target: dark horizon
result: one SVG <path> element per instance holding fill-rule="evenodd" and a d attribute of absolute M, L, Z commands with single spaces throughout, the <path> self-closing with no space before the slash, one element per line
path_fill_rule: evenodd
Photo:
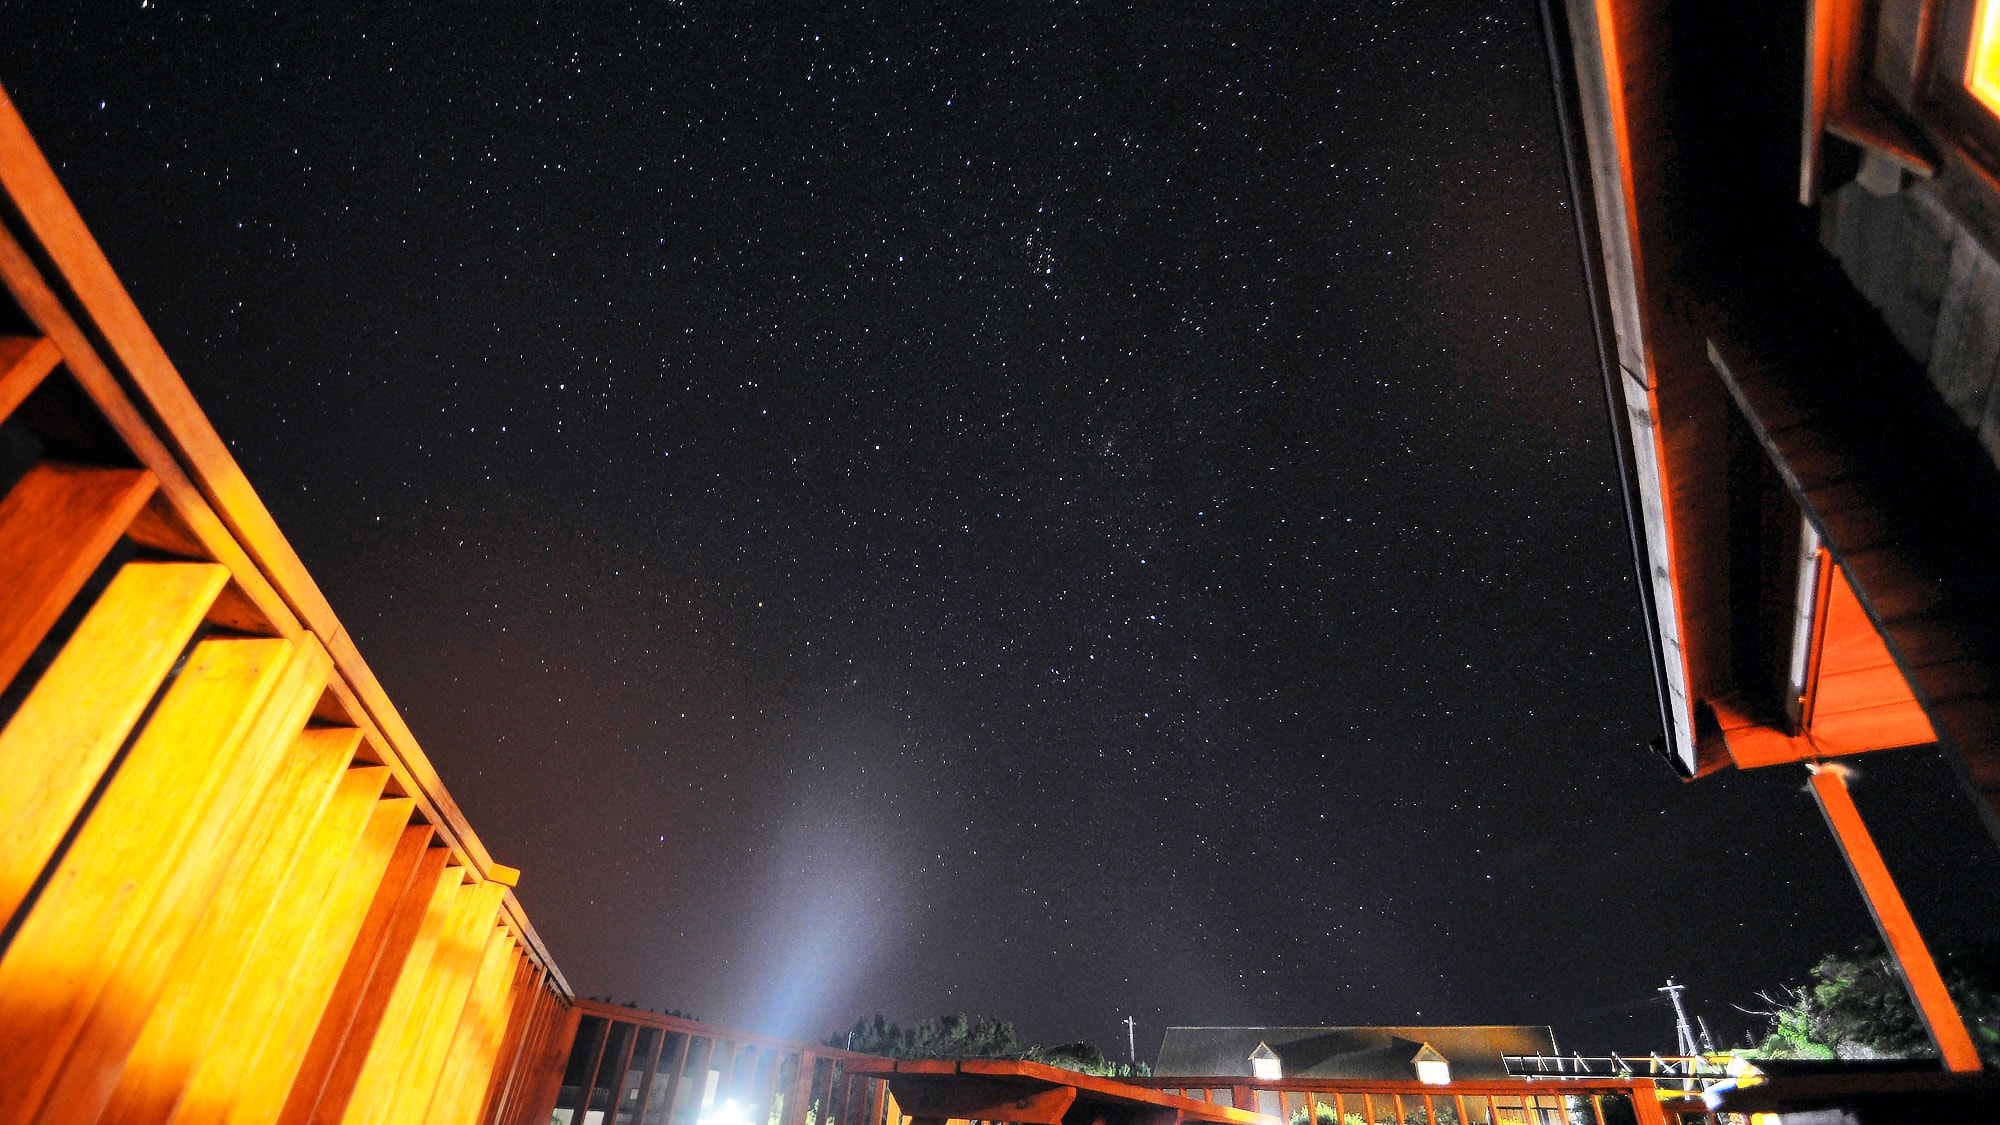
<path fill-rule="evenodd" d="M 1658 725 L 1534 4 L 989 12 L 668 6 L 541 21 L 469 6 L 426 12 L 186 13 L 126 4 L 54 13 L 9 5 L 0 77 L 158 335 L 498 860 L 524 869 L 519 895 L 576 991 L 817 1040 L 877 1011 L 904 1022 L 955 1011 L 1011 1018 L 1029 1040 L 1123 1046 L 1123 1017 L 1138 1017 L 1142 1058 L 1167 1024 L 1550 1023 L 1564 1049 L 1642 1051 L 1672 1043 L 1671 1014 L 1653 992 L 1671 974 L 1722 1039 L 1756 1024 L 1737 1009 L 1874 932 L 1830 838 L 1790 768 L 1680 782 L 1646 747 Z M 1935 749 L 1867 756 L 1855 791 L 1924 926 L 1940 938 L 2000 932 L 1992 904 L 1961 889 L 1994 882 L 2000 859 Z"/>

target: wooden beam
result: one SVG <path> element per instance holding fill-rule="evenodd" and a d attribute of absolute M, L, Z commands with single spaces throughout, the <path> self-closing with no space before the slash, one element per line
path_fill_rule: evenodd
<path fill-rule="evenodd" d="M 0 421 L 4 421 L 34 391 L 61 360 L 60 352 L 48 338 L 41 336 L 0 336 Z"/>
<path fill-rule="evenodd" d="M 1814 766 L 1810 768 L 1812 791 L 1919 1012 L 1949 1071 L 1977 1071 L 1983 1067 L 1961 1015 L 1943 983 L 1933 959 L 1847 789 L 1842 770 L 1832 766 Z"/>
<path fill-rule="evenodd" d="M 10 683 L 152 493 L 155 477 L 142 470 L 100 468 L 45 462 L 30 470 L 0 501 L 0 687 Z"/>
<path fill-rule="evenodd" d="M 228 575 L 219 565 L 128 562 L 101 595 L 0 734 L 0 762 L 9 780 L 0 789 L 0 928 L 10 921 L 184 648 Z"/>

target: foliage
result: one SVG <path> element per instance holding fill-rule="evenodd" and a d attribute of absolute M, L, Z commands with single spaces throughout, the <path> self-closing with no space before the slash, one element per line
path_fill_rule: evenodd
<path fill-rule="evenodd" d="M 1077 1043 L 1046 1047 L 1023 1044 L 1011 1023 L 988 1016 L 970 1018 L 963 1014 L 949 1014 L 905 1028 L 879 1015 L 858 1020 L 850 1031 L 827 1038 L 826 1045 L 884 1057 L 917 1059 L 1006 1058 L 1033 1061 L 1093 1075 L 1120 1078 L 1150 1075 L 1150 1067 L 1112 1061 L 1091 1044 Z"/>
<path fill-rule="evenodd" d="M 1811 980 L 1803 986 L 1785 986 L 1782 999 L 1760 994 L 1773 1007 L 1762 1014 L 1769 1020 L 1767 1034 L 1755 1053 L 1760 1057 L 1837 1059 L 1931 1058 L 1937 1054 L 1894 964 L 1878 944 L 1843 954 L 1828 954 L 1813 968 Z M 1940 973 L 1988 1066 L 2000 1064 L 2000 943 L 1990 940 L 1952 949 L 1938 957 Z"/>
<path fill-rule="evenodd" d="M 1011 1023 L 984 1016 L 972 1020 L 962 1014 L 940 1016 L 937 1020 L 925 1020 L 910 1028 L 904 1028 L 878 1014 L 857 1021 L 850 1032 L 828 1038 L 827 1045 L 890 1058 L 935 1059 L 1018 1057 L 1025 1049 Z"/>
<path fill-rule="evenodd" d="M 1078 1042 L 1051 1047 L 1030 1047 L 1024 1056 L 1027 1060 L 1095 1076 L 1114 1078 L 1148 1077 L 1152 1074 L 1148 1064 L 1119 1062 L 1108 1058 L 1096 1047 L 1088 1043 Z"/>

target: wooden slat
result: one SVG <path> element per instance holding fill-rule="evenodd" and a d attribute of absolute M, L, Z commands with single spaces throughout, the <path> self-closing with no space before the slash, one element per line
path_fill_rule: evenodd
<path fill-rule="evenodd" d="M 59 349 L 47 337 L 33 336 L 0 336 L 0 421 L 4 421 L 41 383 L 61 360 Z"/>
<path fill-rule="evenodd" d="M 224 568 L 206 564 L 128 563 L 114 578 L 0 734 L 0 767 L 8 781 L 0 787 L 0 925 L 10 920 L 198 625 L 227 577 Z"/>
<path fill-rule="evenodd" d="M 431 1102 L 421 1119 L 436 1125 L 476 1125 L 489 1079 L 496 1066 L 507 1028 L 510 1005 L 509 987 L 523 962 L 518 947 L 505 928 L 496 924 L 446 1053 L 444 1067 Z"/>
<path fill-rule="evenodd" d="M 429 1104 L 408 1119 L 438 1125 L 473 1125 L 481 1104 L 486 1078 L 493 1068 L 504 1032 L 507 1009 L 506 987 L 512 979 L 518 960 L 516 945 L 503 926 L 490 925 L 488 939 L 442 1056 L 442 1068 Z"/>
<path fill-rule="evenodd" d="M 423 994 L 405 1035 L 400 1070 L 391 1087 L 392 1100 L 372 1125 L 420 1125 L 442 1075 L 448 1051 L 463 1014 L 469 994 L 490 943 L 498 933 L 497 913 L 505 885 L 490 882 L 461 885 L 456 894 L 459 900 L 441 935 L 422 989 Z"/>
<path fill-rule="evenodd" d="M 277 1120 L 282 1125 L 303 1125 L 324 1112 L 335 1122 L 343 1115 L 362 1058 L 374 1038 L 398 976 L 425 919 L 449 858 L 448 850 L 429 846 L 435 833 L 428 824 L 410 825 L 398 844 L 394 858 L 377 889 L 362 928 L 348 956 Z"/>
<path fill-rule="evenodd" d="M 491 1125 L 543 1125 L 552 1110 L 559 1090 L 563 1054 L 553 1061 L 548 1056 L 554 1051 L 567 1051 L 568 1043 L 564 1036 L 573 1035 L 577 1009 L 563 1002 L 559 996 L 547 987 L 547 976 L 544 972 L 533 982 L 530 1029 L 515 1060 L 503 1100 L 486 1120 Z M 558 1039 L 564 1040 L 559 1047 L 551 1045 Z"/>
<path fill-rule="evenodd" d="M 97 468 L 46 462 L 29 471 L 0 502 L 0 686 L 11 681 L 155 489 L 155 477 L 143 470 Z"/>
<path fill-rule="evenodd" d="M 551 997 L 548 1002 L 553 1011 L 538 1053 L 526 1069 L 526 1077 L 521 1096 L 511 1107 L 507 1125 L 544 1125 L 549 1121 L 559 1093 L 563 1068 L 577 1031 L 581 1012 L 575 1005 L 564 1004 L 559 998 Z"/>
<path fill-rule="evenodd" d="M 176 905 L 170 893 L 185 879 L 183 859 L 263 706 L 280 683 L 293 655 L 293 645 L 281 640 L 216 639 L 199 643 L 90 817 L 82 827 L 0 961 L 0 1122 L 23 1122 L 38 1107 L 83 1024 L 151 914 L 160 907 Z"/>
<path fill-rule="evenodd" d="M 194 930 L 166 991 L 134 1047 L 101 1114 L 91 1114 L 82 1098 L 60 1107 L 60 1118 L 113 1125 L 165 1125 L 210 1043 L 221 1018 L 238 987 L 268 987 L 267 982 L 245 979 L 241 969 L 254 957 L 276 911 L 311 912 L 311 902 L 283 901 L 288 879 L 301 863 L 300 854 L 348 771 L 360 733 L 351 728 L 320 728 L 303 731 L 295 738 L 258 813 L 258 820 L 224 872 L 221 890 Z M 43 1125 L 55 1125 L 56 1119 L 44 1114 Z"/>
<path fill-rule="evenodd" d="M 534 1028 L 537 994 L 542 982 L 538 967 L 530 952 L 523 946 L 518 976 L 509 988 L 505 1036 L 484 1094 L 484 1100 L 474 1120 L 479 1125 L 497 1125 L 504 1108 L 522 1053 Z"/>
<path fill-rule="evenodd" d="M 407 1061 L 407 1035 L 422 1006 L 434 955 L 464 891 L 462 867 L 444 867 L 431 890 L 426 908 L 408 952 L 394 978 L 377 1029 L 367 1042 L 351 1040 L 348 1056 L 354 1077 L 337 1106 L 324 1097 L 314 1119 L 316 1125 L 369 1125 L 380 1120 L 394 1101 L 396 1080 Z"/>
<path fill-rule="evenodd" d="M 218 763 L 221 778 L 198 811 L 193 832 L 177 857 L 160 895 L 142 917 L 139 928 L 71 1045 L 37 1119 L 38 1125 L 91 1125 L 167 988 L 174 966 L 199 928 L 197 920 L 213 908 L 230 864 L 241 851 L 277 776 L 279 762 L 291 746 L 323 690 L 332 664 L 309 634 L 296 642 L 276 684 L 262 703 L 236 754 Z M 108 799 L 93 811 L 91 821 L 120 811 Z M 140 818 L 151 814 L 143 804 L 129 810 Z M 183 745 L 183 752 L 201 753 L 201 744 Z"/>
<path fill-rule="evenodd" d="M 390 774 L 385 766 L 351 769 L 332 808 L 316 832 L 297 877 L 297 893 L 317 905 L 314 911 L 287 912 L 257 958 L 245 966 L 245 979 L 265 986 L 238 990 L 220 1031 L 177 1110 L 173 1125 L 224 1125 L 231 1120 L 262 1125 L 274 1119 L 283 1105 L 324 1014 L 378 889 L 394 866 L 402 842 L 418 835 L 407 828 L 415 803 L 403 798 L 376 799 Z M 422 853 L 427 838 L 415 838 L 411 860 Z M 272 1026 L 289 1029 L 285 1036 L 265 1033 Z"/>

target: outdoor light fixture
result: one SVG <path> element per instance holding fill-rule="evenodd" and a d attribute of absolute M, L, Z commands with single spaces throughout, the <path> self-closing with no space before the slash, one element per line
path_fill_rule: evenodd
<path fill-rule="evenodd" d="M 1283 1077 L 1281 1059 L 1265 1042 L 1260 1041 L 1249 1057 L 1252 1069 L 1252 1076 L 1259 1080 L 1277 1080 Z"/>
<path fill-rule="evenodd" d="M 1426 1042 L 1413 1057 L 1413 1063 L 1417 1078 L 1420 1083 L 1431 1085 L 1449 1085 L 1451 1081 L 1449 1061 Z"/>
<path fill-rule="evenodd" d="M 1964 84 L 1979 102 L 1995 113 L 2000 113 L 2000 4 L 1989 0 L 1981 0 L 1977 8 L 1972 30 L 1972 40 L 1968 54 Z"/>

